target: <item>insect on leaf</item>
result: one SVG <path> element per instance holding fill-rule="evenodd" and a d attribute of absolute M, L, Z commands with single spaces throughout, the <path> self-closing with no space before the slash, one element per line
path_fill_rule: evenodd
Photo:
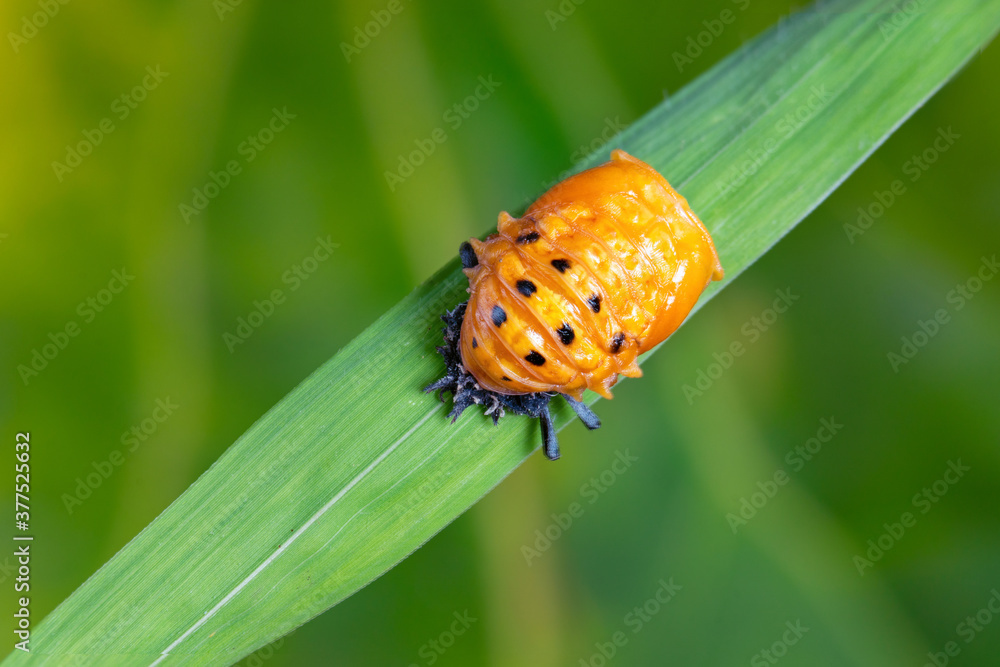
<path fill-rule="evenodd" d="M 488 418 L 468 413 L 452 426 L 445 417 L 449 407 L 419 389 L 441 373 L 439 315 L 465 299 L 466 282 L 456 259 L 379 319 L 250 427 L 200 479 L 36 628 L 31 656 L 14 650 L 6 664 L 67 664 L 67 656 L 78 656 L 77 665 L 222 665 L 231 663 L 328 609 L 388 570 L 455 519 L 517 467 L 541 443 L 535 421 L 511 418 L 495 428 Z M 900 18 L 888 2 L 829 2 L 798 14 L 754 40 L 638 121 L 611 142 L 655 167 L 686 198 L 713 235 L 727 278 L 708 287 L 701 304 L 758 258 L 811 211 L 904 120 L 983 46 L 1000 26 L 1000 4 L 992 0 L 938 0 Z M 559 401 L 556 424 L 566 424 L 574 415 Z M 607 160 L 607 147 L 578 166 L 588 167 Z"/>

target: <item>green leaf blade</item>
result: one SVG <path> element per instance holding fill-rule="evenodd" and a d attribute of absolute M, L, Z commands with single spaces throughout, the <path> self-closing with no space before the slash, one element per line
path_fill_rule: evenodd
<path fill-rule="evenodd" d="M 466 280 L 455 261 L 388 312 L 262 417 L 182 496 L 37 627 L 31 657 L 15 650 L 8 664 L 61 664 L 78 655 L 76 664 L 169 665 L 228 664 L 288 632 L 360 589 L 419 547 L 501 481 L 538 446 L 537 424 L 526 419 L 507 419 L 497 428 L 471 410 L 453 425 L 445 418 L 449 408 L 419 390 L 441 374 L 439 314 L 465 299 Z M 949 0 L 923 3 L 923 10 L 888 32 L 885 27 L 893 5 L 880 2 L 836 2 L 794 16 L 724 61 L 631 127 L 613 142 L 654 165 L 676 186 L 711 229 L 728 275 L 724 283 L 711 285 L 701 305 L 760 256 L 816 206 L 907 117 L 997 32 L 1000 10 L 994 1 Z M 580 169 L 607 160 L 606 148 L 580 165 Z M 564 426 L 573 415 L 562 406 L 556 422 Z"/>

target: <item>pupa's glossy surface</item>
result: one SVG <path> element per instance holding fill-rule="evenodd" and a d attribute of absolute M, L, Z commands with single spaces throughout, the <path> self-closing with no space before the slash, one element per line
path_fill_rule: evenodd
<path fill-rule="evenodd" d="M 499 215 L 498 232 L 484 241 L 470 240 L 478 264 L 465 270 L 470 282 L 470 297 L 461 330 L 459 348 L 463 365 L 485 389 L 507 395 L 557 391 L 579 400 L 587 387 L 607 398 L 619 375 L 640 376 L 637 356 L 663 341 L 681 324 L 710 280 L 722 279 L 723 271 L 711 237 L 685 201 L 654 168 L 620 150 L 614 150 L 610 162 L 571 177 L 551 188 L 517 220 L 505 212 Z"/>

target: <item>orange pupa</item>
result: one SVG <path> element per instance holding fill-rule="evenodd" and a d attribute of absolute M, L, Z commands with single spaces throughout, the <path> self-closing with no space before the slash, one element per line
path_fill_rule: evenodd
<path fill-rule="evenodd" d="M 548 405 L 554 395 L 562 393 L 589 429 L 600 425 L 596 417 L 582 401 L 585 388 L 608 398 L 619 376 L 641 377 L 638 356 L 662 342 L 682 323 L 709 282 L 723 278 L 723 270 L 711 236 L 681 195 L 652 167 L 622 150 L 613 150 L 609 162 L 565 179 L 543 195 L 517 219 L 502 211 L 496 235 L 462 244 L 460 253 L 469 284 L 470 300 L 444 316 L 446 346 L 439 348 L 448 365 L 448 375 L 426 389 L 453 392 L 453 419 L 471 404 L 483 404 L 496 422 L 506 411 L 540 418 L 546 457 L 556 459 L 560 454 Z"/>

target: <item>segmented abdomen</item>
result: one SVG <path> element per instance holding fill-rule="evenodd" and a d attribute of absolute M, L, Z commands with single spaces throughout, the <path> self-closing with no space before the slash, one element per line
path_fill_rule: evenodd
<path fill-rule="evenodd" d="M 653 168 L 617 149 L 608 163 L 569 178 L 548 191 L 517 220 L 501 212 L 497 233 L 483 241 L 471 240 L 479 265 L 465 270 L 470 280 L 470 298 L 461 333 L 460 349 L 464 365 L 484 387 L 500 393 L 560 392 L 579 398 L 586 387 L 608 397 L 618 375 L 640 376 L 637 357 L 663 340 L 682 322 L 709 281 L 723 276 L 711 237 L 681 198 Z"/>

